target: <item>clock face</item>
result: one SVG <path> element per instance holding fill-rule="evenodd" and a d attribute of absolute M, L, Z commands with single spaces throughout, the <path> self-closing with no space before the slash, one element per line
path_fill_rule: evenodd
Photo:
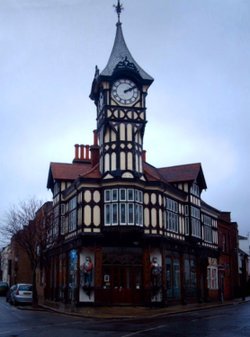
<path fill-rule="evenodd" d="M 112 87 L 112 89 L 111 93 L 113 98 L 119 103 L 127 105 L 131 105 L 131 104 L 135 103 L 139 96 L 139 91 L 135 83 L 128 79 L 120 79 L 116 81 L 115 81 Z"/>

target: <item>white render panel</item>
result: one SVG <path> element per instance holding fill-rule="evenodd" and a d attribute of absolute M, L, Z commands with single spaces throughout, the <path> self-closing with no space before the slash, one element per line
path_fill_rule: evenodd
<path fill-rule="evenodd" d="M 105 154 L 105 171 L 109 171 L 110 169 L 109 161 L 110 163 L 109 158 L 110 157 L 109 154 Z"/>
<path fill-rule="evenodd" d="M 158 199 L 156 199 L 156 195 L 157 194 L 153 193 L 151 195 L 151 200 L 152 204 L 156 204 L 156 200 Z"/>
<path fill-rule="evenodd" d="M 160 228 L 163 228 L 162 214 L 162 210 L 160 208 L 159 211 L 159 224 Z"/>
<path fill-rule="evenodd" d="M 120 166 L 121 170 L 125 170 L 126 168 L 126 159 L 125 152 L 123 151 L 121 151 L 120 156 Z"/>
<path fill-rule="evenodd" d="M 159 193 L 158 200 L 160 207 L 162 204 L 162 197 Z"/>
<path fill-rule="evenodd" d="M 127 141 L 132 141 L 132 125 L 130 124 L 128 124 L 127 129 Z"/>
<path fill-rule="evenodd" d="M 111 155 L 111 171 L 114 170 L 116 170 L 116 153 L 113 152 Z"/>
<path fill-rule="evenodd" d="M 88 226 L 91 224 L 91 207 L 88 205 L 87 204 L 84 208 L 84 223 L 87 227 Z"/>
<path fill-rule="evenodd" d="M 84 200 L 87 204 L 88 203 L 91 201 L 91 192 L 88 190 L 87 189 L 84 193 Z"/>
<path fill-rule="evenodd" d="M 101 196 L 99 191 L 94 191 L 93 198 L 96 203 L 99 203 L 100 201 Z"/>
<path fill-rule="evenodd" d="M 152 207 L 151 212 L 152 226 L 155 227 L 157 226 L 157 212 L 155 208 L 153 208 Z"/>
<path fill-rule="evenodd" d="M 112 129 L 111 132 L 111 141 L 116 141 L 116 134 Z"/>
<path fill-rule="evenodd" d="M 127 168 L 128 170 L 132 170 L 133 168 L 133 157 L 131 152 L 128 152 L 127 164 Z"/>
<path fill-rule="evenodd" d="M 105 143 L 109 142 L 110 134 L 108 130 L 107 130 L 104 137 L 104 141 Z"/>
<path fill-rule="evenodd" d="M 145 227 L 149 227 L 150 219 L 149 214 L 149 210 L 150 209 L 146 208 L 144 210 L 144 221 Z"/>
<path fill-rule="evenodd" d="M 124 141 L 125 139 L 125 124 L 121 124 L 120 127 L 120 141 Z"/>
<path fill-rule="evenodd" d="M 95 207 L 94 205 L 94 217 L 93 222 L 96 227 L 100 226 L 100 220 L 101 216 L 100 213 L 101 215 L 100 207 L 96 205 Z"/>
<path fill-rule="evenodd" d="M 144 193 L 144 204 L 147 205 L 149 204 L 149 194 L 148 193 Z"/>

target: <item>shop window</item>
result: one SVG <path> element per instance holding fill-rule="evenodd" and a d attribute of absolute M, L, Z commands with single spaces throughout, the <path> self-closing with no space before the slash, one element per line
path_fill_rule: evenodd
<path fill-rule="evenodd" d="M 196 277 L 197 279 L 196 270 L 196 265 L 195 258 L 187 255 L 184 260 L 184 273 L 185 287 L 185 291 L 188 297 L 189 296 L 195 296 L 196 294 L 197 282 Z"/>
<path fill-rule="evenodd" d="M 180 297 L 180 264 L 179 259 L 175 258 L 167 257 L 166 260 L 166 278 L 167 298 L 170 299 L 179 299 Z"/>

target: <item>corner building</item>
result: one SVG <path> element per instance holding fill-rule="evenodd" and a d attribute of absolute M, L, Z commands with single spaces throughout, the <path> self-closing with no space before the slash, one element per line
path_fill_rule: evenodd
<path fill-rule="evenodd" d="M 96 67 L 90 95 L 96 107 L 97 117 L 97 127 L 94 133 L 93 145 L 75 145 L 75 157 L 72 163 L 50 163 L 47 187 L 53 192 L 54 219 L 52 228 L 48 234 L 46 280 L 45 295 L 46 299 L 81 305 L 143 305 L 181 303 L 209 300 L 210 295 L 217 296 L 218 290 L 218 233 L 217 222 L 220 212 L 202 201 L 201 196 L 203 190 L 207 187 L 202 168 L 199 163 L 171 167 L 155 168 L 147 162 L 143 142 L 146 123 L 146 98 L 153 78 L 141 68 L 133 58 L 125 42 L 119 15 L 119 1 L 117 3 L 118 21 L 116 25 L 116 34 L 112 51 L 106 67 L 101 71 Z"/>

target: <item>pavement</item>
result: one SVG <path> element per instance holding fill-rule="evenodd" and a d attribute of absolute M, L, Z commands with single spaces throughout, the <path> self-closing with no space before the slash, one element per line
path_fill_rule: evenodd
<path fill-rule="evenodd" d="M 147 318 L 153 318 L 163 316 L 173 315 L 187 312 L 196 311 L 213 308 L 231 305 L 238 305 L 246 303 L 250 301 L 250 297 L 246 297 L 244 301 L 240 298 L 227 301 L 219 302 L 201 303 L 197 303 L 182 305 L 177 305 L 165 307 L 151 307 L 129 306 L 123 306 L 81 307 L 65 306 L 65 305 L 53 302 L 46 302 L 46 304 L 39 305 L 37 308 L 29 308 L 32 310 L 49 310 L 64 314 L 81 317 L 97 318 L 108 319 L 124 319 Z"/>

